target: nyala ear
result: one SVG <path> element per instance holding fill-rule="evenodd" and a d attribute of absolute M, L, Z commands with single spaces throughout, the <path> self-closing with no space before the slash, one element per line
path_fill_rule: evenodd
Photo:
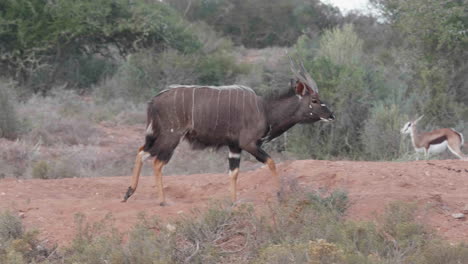
<path fill-rule="evenodd" d="M 305 85 L 301 82 L 296 82 L 295 87 L 296 94 L 302 96 L 306 95 L 307 91 L 307 89 Z"/>
<path fill-rule="evenodd" d="M 308 93 L 310 94 L 314 94 L 313 90 L 311 88 L 299 81 L 298 80 L 295 84 L 295 90 L 297 95 L 303 96 L 307 94 Z"/>

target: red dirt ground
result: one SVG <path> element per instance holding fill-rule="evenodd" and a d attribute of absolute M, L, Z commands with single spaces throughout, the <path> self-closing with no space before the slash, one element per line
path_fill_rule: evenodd
<path fill-rule="evenodd" d="M 74 214 L 79 213 L 85 214 L 88 221 L 99 221 L 109 212 L 114 216 L 116 227 L 123 231 L 129 230 L 136 222 L 138 213 L 143 212 L 150 216 L 156 215 L 167 221 L 181 213 L 189 213 L 192 208 L 207 206 L 210 200 L 229 198 L 229 180 L 226 174 L 201 174 L 197 175 L 164 176 L 165 189 L 169 205 L 164 207 L 158 206 L 153 177 L 145 176 L 140 181 L 139 189 L 127 203 L 120 203 L 131 177 L 82 178 L 51 180 L 27 180 L 5 179 L 0 180 L 0 210 L 7 209 L 21 216 L 27 228 L 39 229 L 42 239 L 64 245 L 71 241 L 75 234 Z M 454 219 L 450 214 L 462 212 L 468 204 L 468 162 L 456 160 L 449 160 L 402 162 L 369 162 L 304 160 L 285 162 L 277 165 L 284 182 L 295 180 L 301 185 L 328 190 L 339 188 L 348 191 L 352 204 L 348 212 L 349 219 L 374 220 L 387 204 L 397 200 L 415 202 L 420 206 L 416 214 L 418 220 L 434 228 L 439 235 L 452 242 L 468 242 L 468 223 L 465 219 L 460 220 Z M 251 202 L 258 206 L 264 205 L 273 192 L 271 176 L 267 168 L 261 168 L 252 171 L 240 172 L 239 197 L 242 202 Z"/>

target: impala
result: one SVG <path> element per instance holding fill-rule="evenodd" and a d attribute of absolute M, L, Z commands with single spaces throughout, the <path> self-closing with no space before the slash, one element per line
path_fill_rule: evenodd
<path fill-rule="evenodd" d="M 444 151 L 448 148 L 451 152 L 459 158 L 466 160 L 467 158 L 461 151 L 461 147 L 464 143 L 464 139 L 462 134 L 450 128 L 444 128 L 433 130 L 429 132 L 419 132 L 417 129 L 416 124 L 421 120 L 423 116 L 421 116 L 414 121 L 407 122 L 401 130 L 401 133 L 406 134 L 410 134 L 412 141 L 414 147 L 416 152 L 424 152 L 426 158 L 431 154 L 435 154 L 440 153 Z"/>

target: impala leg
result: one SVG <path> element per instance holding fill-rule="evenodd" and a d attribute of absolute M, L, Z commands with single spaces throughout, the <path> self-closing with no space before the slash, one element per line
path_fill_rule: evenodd
<path fill-rule="evenodd" d="M 153 166 L 155 178 L 159 196 L 159 202 L 160 206 L 162 206 L 166 205 L 165 196 L 163 187 L 162 174 L 162 169 L 163 167 L 166 163 L 156 158 L 154 161 Z"/>
<path fill-rule="evenodd" d="M 231 184 L 231 199 L 234 204 L 237 200 L 237 182 L 239 171 L 240 161 L 240 157 L 241 149 L 239 148 L 230 147 L 229 156 L 228 155 L 229 165 L 229 173 Z"/>
<path fill-rule="evenodd" d="M 460 146 L 461 141 L 457 142 L 453 142 L 449 141 L 448 144 L 448 149 L 455 155 L 460 159 L 464 160 L 468 160 L 468 156 L 466 156 L 462 153 L 461 148 L 461 144 Z"/>
<path fill-rule="evenodd" d="M 149 155 L 143 151 L 143 146 L 138 149 L 138 152 L 136 156 L 135 163 L 133 170 L 131 182 L 131 186 L 129 186 L 125 195 L 122 201 L 120 202 L 126 202 L 129 197 L 135 192 L 138 185 L 139 178 L 141 171 L 145 154 Z"/>

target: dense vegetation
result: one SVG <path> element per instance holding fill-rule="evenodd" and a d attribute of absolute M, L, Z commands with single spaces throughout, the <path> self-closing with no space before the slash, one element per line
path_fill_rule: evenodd
<path fill-rule="evenodd" d="M 251 205 L 231 206 L 221 203 L 214 204 L 205 211 L 195 211 L 179 217 L 170 223 L 163 223 L 157 219 L 141 215 L 139 223 L 128 233 L 120 233 L 113 227 L 113 216 L 109 215 L 99 223 L 89 224 L 83 215 L 76 214 L 77 234 L 70 246 L 57 249 L 46 247 L 38 240 L 38 232 L 25 231 L 19 219 L 6 212 L 0 214 L 0 263 L 16 264 L 29 263 L 72 263 L 76 264 L 95 263 L 131 264 L 150 263 L 269 263 L 365 264 L 385 264 L 404 263 L 427 264 L 453 264 L 464 263 L 468 257 L 468 248 L 465 244 L 451 245 L 441 240 L 431 230 L 415 221 L 415 206 L 410 204 L 394 203 L 389 205 L 384 213 L 376 223 L 350 221 L 343 217 L 348 205 L 347 193 L 338 190 L 327 195 L 291 188 L 291 193 L 279 204 L 272 205 L 261 218 Z"/>
<path fill-rule="evenodd" d="M 267 146 L 269 153 L 280 153 L 287 158 L 374 160 L 397 160 L 413 158 L 408 138 L 401 137 L 399 130 L 407 120 L 423 114 L 422 128 L 453 127 L 468 137 L 468 4 L 466 0 L 370 0 L 376 10 L 373 15 L 356 13 L 343 14 L 336 8 L 315 0 L 1 0 L 0 5 L 0 145 L 0 177 L 32 177 L 41 179 L 129 174 L 135 146 L 121 146 L 119 159 L 111 159 L 94 148 L 103 139 L 97 124 L 143 126 L 146 102 L 157 92 L 174 83 L 220 85 L 238 83 L 248 85 L 262 95 L 275 95 L 288 88 L 291 75 L 285 51 L 302 61 L 318 84 L 321 96 L 333 109 L 338 119 L 334 123 L 295 127 Z M 281 204 L 261 218 L 251 207 L 217 205 L 206 211 L 183 217 L 169 226 L 144 216 L 129 234 L 121 234 L 112 228 L 112 216 L 94 226 L 87 225 L 82 216 L 77 216 L 78 234 L 70 247 L 59 251 L 40 244 L 37 231 L 25 231 L 19 219 L 6 212 L 0 214 L 0 263 L 320 263 L 461 263 L 468 258 L 467 245 L 451 246 L 439 240 L 432 232 L 414 221 L 414 206 L 391 204 L 378 224 L 348 221 L 342 218 L 348 205 L 346 193 L 338 192 L 326 196 L 294 189 Z M 205 160 L 183 161 L 183 165 L 192 162 L 199 171 L 207 172 L 217 155 L 205 152 Z M 54 159 L 49 159 L 40 151 L 41 147 L 54 149 Z"/>
<path fill-rule="evenodd" d="M 121 119 L 124 112 L 144 112 L 145 101 L 169 84 L 178 83 L 219 85 L 237 83 L 249 85 L 261 95 L 274 94 L 287 88 L 291 75 L 285 51 L 302 60 L 318 84 L 321 96 L 332 107 L 338 118 L 335 123 L 297 126 L 268 146 L 269 150 L 300 158 L 388 160 L 403 159 L 408 156 L 409 139 L 400 137 L 399 128 L 409 119 L 424 114 L 422 128 L 452 127 L 468 136 L 468 77 L 468 14 L 466 0 L 443 1 L 431 0 L 371 0 L 376 10 L 373 16 L 357 13 L 341 14 L 338 9 L 315 0 L 255 0 L 249 1 L 227 0 L 176 0 L 172 1 L 118 0 L 77 1 L 5 0 L 0 3 L 0 110 L 0 137 L 26 140 L 28 144 L 54 144 L 50 135 L 64 130 L 78 131 L 72 127 L 78 123 L 83 133 L 92 137 L 84 141 L 80 136 L 64 138 L 61 143 L 68 145 L 92 145 L 93 123 Z M 80 96 L 91 97 L 92 101 L 80 101 Z M 65 116 L 70 123 L 61 123 Z"/>

